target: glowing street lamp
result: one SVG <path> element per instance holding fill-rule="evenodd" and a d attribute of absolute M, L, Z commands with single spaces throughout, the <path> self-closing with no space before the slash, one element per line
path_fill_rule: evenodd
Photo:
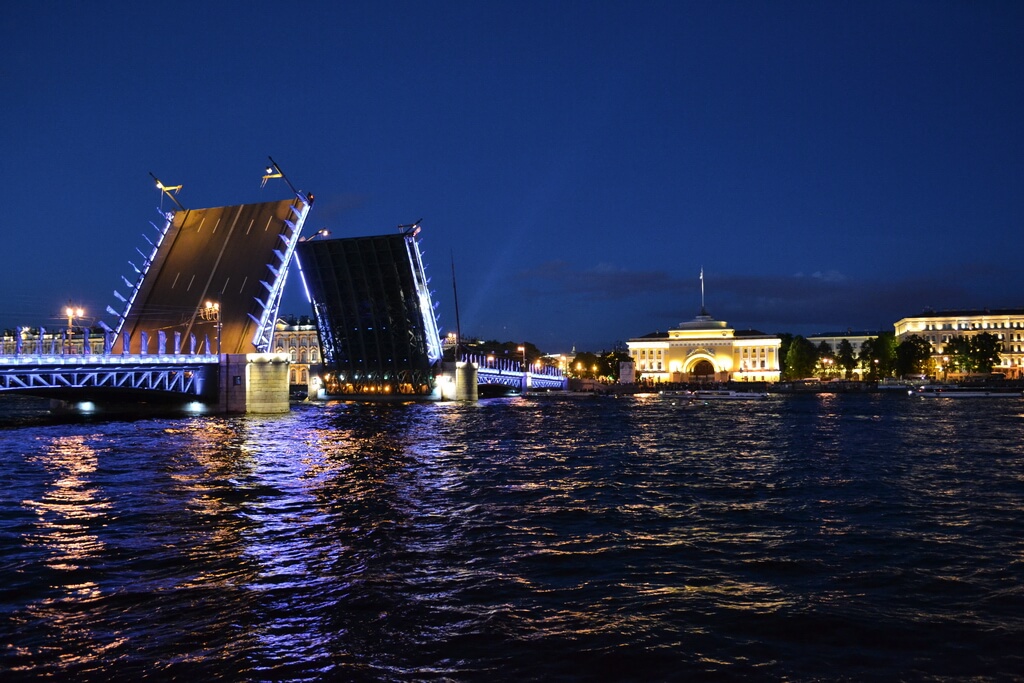
<path fill-rule="evenodd" d="M 75 316 L 76 317 L 80 318 L 84 316 L 84 310 L 80 307 L 73 307 L 69 305 L 65 309 L 65 314 L 68 318 L 68 328 L 69 334 L 72 330 Z"/>
<path fill-rule="evenodd" d="M 183 212 L 185 208 L 178 200 L 175 196 L 181 189 L 182 185 L 169 186 L 165 184 L 150 171 L 150 176 L 154 179 L 156 187 L 164 194 L 166 194 Z"/>
<path fill-rule="evenodd" d="M 70 304 L 65 308 L 64 312 L 68 319 L 67 330 L 67 336 L 68 352 L 70 353 L 72 349 L 72 341 L 74 322 L 75 317 L 80 318 L 84 316 L 84 309 L 80 307 L 75 307 Z"/>
<path fill-rule="evenodd" d="M 216 322 L 217 336 L 217 344 L 218 354 L 221 354 L 221 349 L 222 327 L 219 302 L 210 301 L 206 301 L 204 306 L 200 311 L 200 316 L 204 321 Z"/>
<path fill-rule="evenodd" d="M 310 241 L 318 237 L 325 237 L 330 235 L 330 231 L 326 228 L 322 228 L 309 236 L 301 239 L 300 242 L 305 242 Z"/>
<path fill-rule="evenodd" d="M 522 353 L 522 364 L 523 370 L 525 373 L 527 369 L 526 356 L 526 352 L 524 344 L 523 346 L 518 346 L 516 349 Z"/>

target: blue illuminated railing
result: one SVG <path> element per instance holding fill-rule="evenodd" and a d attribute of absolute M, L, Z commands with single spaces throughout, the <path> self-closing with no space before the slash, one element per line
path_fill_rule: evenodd
<path fill-rule="evenodd" d="M 124 392 L 154 392 L 179 395 L 202 396 L 208 387 L 208 382 L 216 374 L 220 356 L 209 354 L 182 355 L 115 354 L 18 354 L 14 355 L 0 355 L 0 392 L 54 395 L 73 397 L 78 391 L 102 389 L 111 393 Z"/>
<path fill-rule="evenodd" d="M 192 355 L 180 354 L 175 355 L 137 354 L 20 354 L 16 355 L 0 355 L 0 366 L 73 366 L 96 365 L 154 365 L 193 364 L 219 364 L 219 356 L 215 354 L 196 354 Z"/>
<path fill-rule="evenodd" d="M 522 389 L 525 378 L 527 388 L 540 389 L 566 389 L 567 381 L 560 369 L 550 366 L 546 366 L 524 373 L 520 361 L 506 358 L 491 358 L 487 356 L 464 355 L 462 360 L 477 365 L 477 380 L 479 384 L 498 384 Z"/>

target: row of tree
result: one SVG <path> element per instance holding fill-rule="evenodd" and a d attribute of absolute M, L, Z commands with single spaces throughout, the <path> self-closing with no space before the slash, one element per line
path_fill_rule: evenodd
<path fill-rule="evenodd" d="M 990 373 L 998 363 L 1002 345 L 995 335 L 985 332 L 970 336 L 954 336 L 946 344 L 941 364 L 937 364 L 931 343 L 919 335 L 911 335 L 897 343 L 894 334 L 886 332 L 864 341 L 857 353 L 848 340 L 843 339 L 835 350 L 825 341 L 816 346 L 803 336 L 783 334 L 780 356 L 783 360 L 782 378 L 791 380 L 816 376 L 824 378 L 842 377 L 850 380 L 859 368 L 862 378 L 872 381 L 885 377 L 906 377 L 916 375 L 936 375 L 940 373 Z"/>
<path fill-rule="evenodd" d="M 817 345 L 800 335 L 781 334 L 782 379 L 789 380 L 812 377 L 853 379 L 858 370 L 862 378 L 873 382 L 885 377 L 901 377 L 955 373 L 990 373 L 998 363 L 1002 345 L 995 335 L 985 332 L 970 336 L 955 336 L 946 343 L 941 361 L 937 363 L 931 342 L 917 335 L 911 335 L 897 343 L 894 333 L 886 332 L 864 341 L 858 353 L 848 340 L 843 339 L 835 350 L 825 341 Z M 617 380 L 619 374 L 619 363 L 632 360 L 622 348 L 599 353 L 579 352 L 564 369 L 569 377 Z M 479 355 L 535 364 L 539 360 L 552 364 L 558 362 L 548 358 L 532 343 L 467 340 L 462 350 Z"/>

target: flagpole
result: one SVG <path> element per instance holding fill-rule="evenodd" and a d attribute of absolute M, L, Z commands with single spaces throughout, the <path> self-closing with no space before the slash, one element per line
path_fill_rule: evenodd
<path fill-rule="evenodd" d="M 701 311 L 703 311 L 705 307 L 704 294 L 704 282 L 703 269 L 701 266 L 700 273 L 701 295 Z"/>

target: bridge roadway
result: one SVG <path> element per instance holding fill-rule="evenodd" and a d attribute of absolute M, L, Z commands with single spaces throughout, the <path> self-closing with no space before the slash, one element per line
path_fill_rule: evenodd
<path fill-rule="evenodd" d="M 175 355 L 155 354 L 19 354 L 0 356 L 0 392 L 28 394 L 68 401 L 91 401 L 107 399 L 151 401 L 155 400 L 208 399 L 217 397 L 219 356 L 214 354 Z"/>
<path fill-rule="evenodd" d="M 522 390 L 563 390 L 567 388 L 567 381 L 563 374 L 556 368 L 546 367 L 536 371 L 524 372 L 519 362 L 503 358 L 492 360 L 485 356 L 464 355 L 462 361 L 474 363 L 477 367 L 477 384 L 482 385 L 502 385 Z"/>

